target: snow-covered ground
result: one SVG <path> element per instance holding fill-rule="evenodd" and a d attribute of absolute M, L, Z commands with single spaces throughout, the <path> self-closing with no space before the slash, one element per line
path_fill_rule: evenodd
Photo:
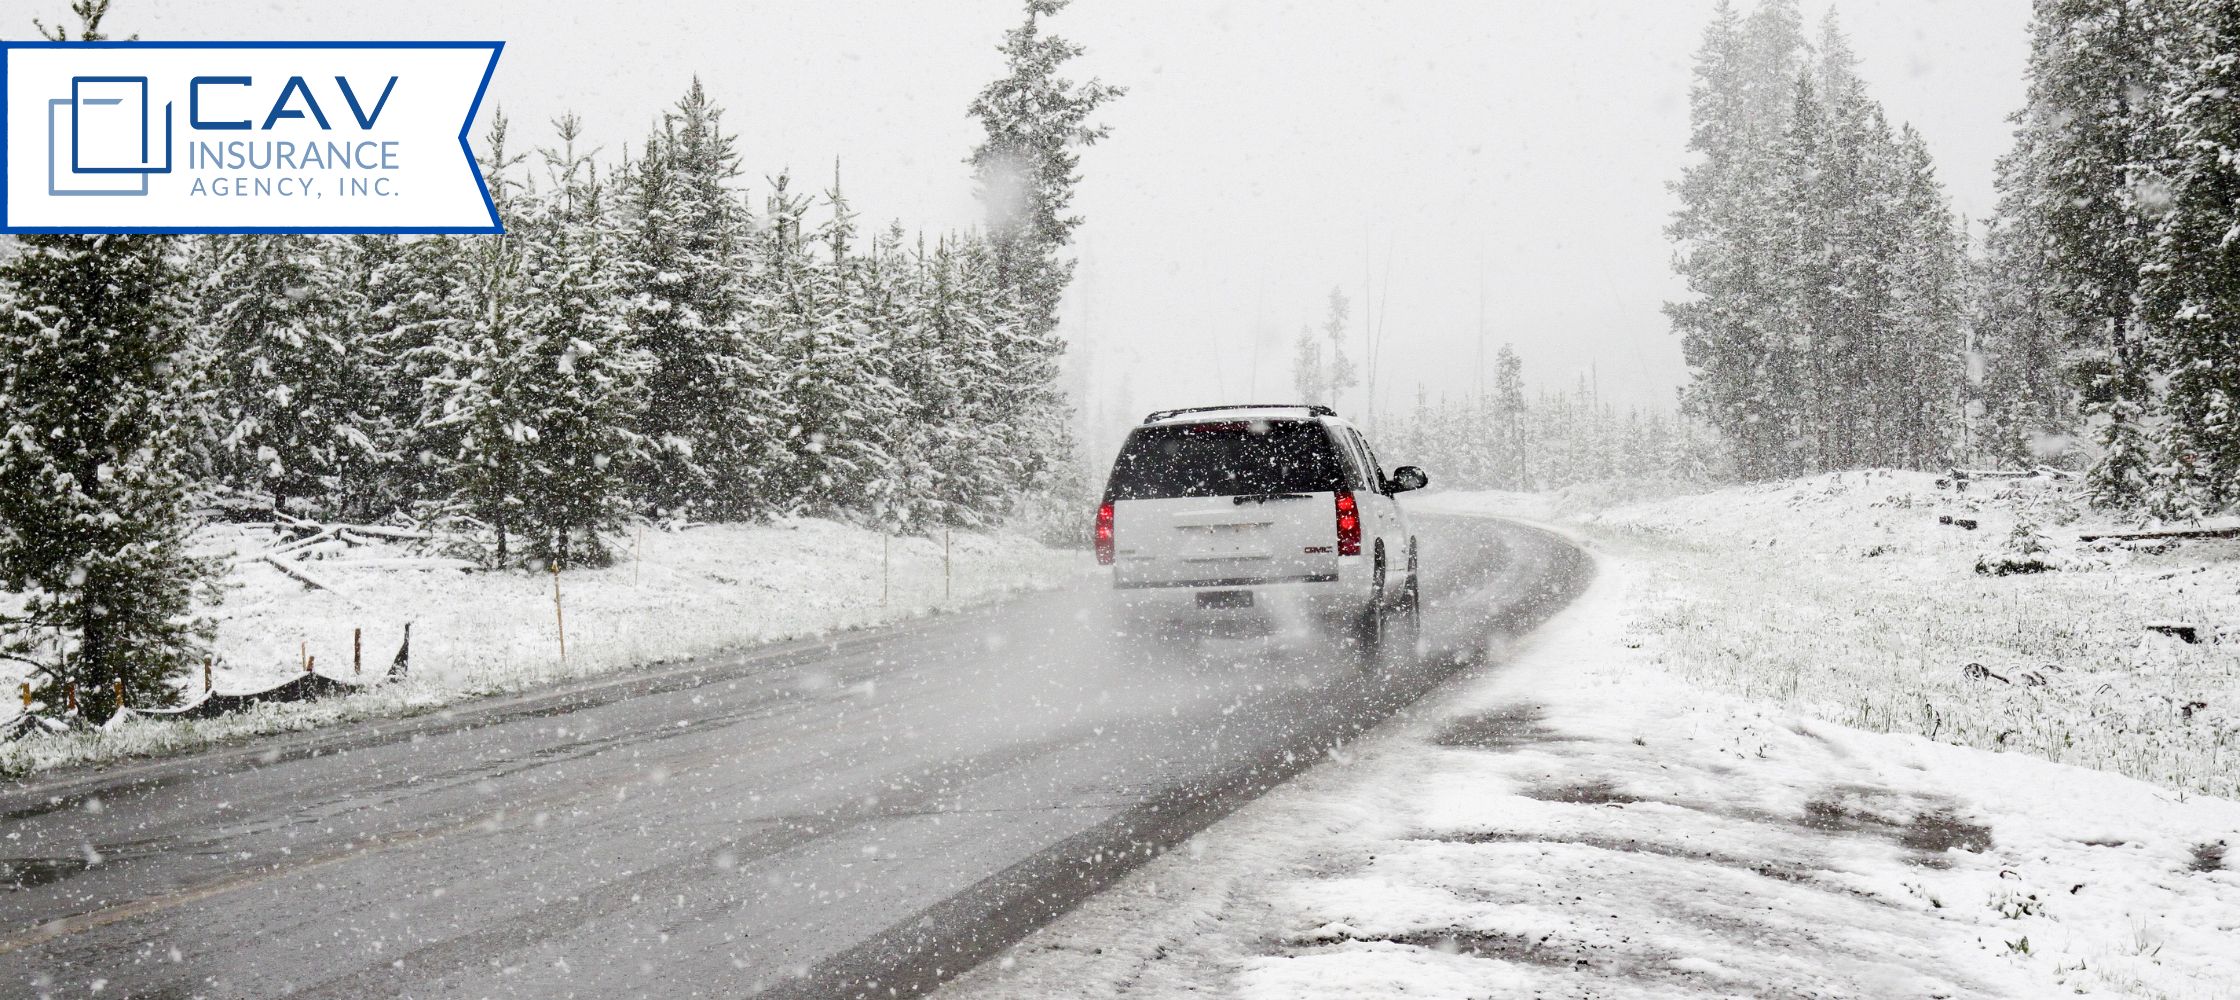
<path fill-rule="evenodd" d="M 0 774 L 20 774 L 62 764 L 186 748 L 253 733 L 311 728 L 344 719 L 420 710 L 474 696 L 775 641 L 879 625 L 1052 586 L 1086 570 L 1086 553 L 1048 548 L 1014 534 L 956 534 L 950 540 L 946 575 L 943 537 L 893 537 L 828 521 L 803 519 L 764 525 L 712 525 L 679 532 L 650 529 L 621 540 L 619 561 L 607 568 L 567 571 L 558 579 L 567 657 L 561 660 L 552 576 L 525 572 L 466 572 L 398 566 L 409 553 L 331 543 L 331 558 L 291 563 L 333 589 L 313 589 L 251 556 L 271 545 L 266 531 L 227 526 L 207 528 L 200 541 L 205 550 L 234 556 L 218 618 L 214 687 L 221 694 L 262 690 L 300 673 L 307 657 L 319 673 L 341 679 L 370 679 L 388 669 L 411 622 L 410 678 L 348 697 L 309 704 L 273 705 L 206 722 L 136 719 L 102 732 L 0 743 Z M 361 637 L 362 675 L 353 676 L 353 630 Z M 0 725 L 15 716 L 17 698 L 0 705 Z M 18 678 L 0 676 L 12 693 Z"/>
<path fill-rule="evenodd" d="M 1289 785 L 1257 801 L 949 988 L 954 996 L 1916 997 L 2102 995 L 2172 998 L 2240 997 L 2240 858 L 2240 803 L 2190 791 L 2232 779 L 2209 736 L 2156 697 L 2231 687 L 2230 646 L 2172 647 L 2140 635 L 2143 622 L 2184 612 L 2211 625 L 2234 593 L 2216 545 L 2099 554 L 2056 543 L 2072 572 L 1979 578 L 1976 555 L 2002 551 L 2013 521 L 2071 508 L 2035 485 L 2006 500 L 1940 490 L 1930 477 L 1859 473 L 1585 513 L 1565 529 L 1596 555 L 1600 575 L 1587 596 L 1516 649 Z M 1419 508 L 1562 515 L 1564 498 L 1431 496 Z M 1940 514 L 1978 519 L 1976 531 L 1938 523 Z M 2041 686 L 2020 679 L 2022 662 L 2048 677 Z M 2010 678 L 1969 677 L 1967 661 Z M 1907 698 L 1925 722 L 1912 734 Z"/>
<path fill-rule="evenodd" d="M 2132 545 L 2080 545 L 2078 535 L 2122 527 L 2083 506 L 2066 483 L 2040 479 L 1974 483 L 1964 491 L 1919 472 L 1852 472 L 1593 511 L 1556 509 L 1611 552 L 1646 569 L 1623 623 L 1665 668 L 1693 680 L 1827 721 L 1992 749 L 2012 750 L 2142 778 L 2179 792 L 2240 795 L 2240 540 L 2193 540 Z M 1466 508 L 1512 507 L 1513 497 L 1447 497 L 1439 502 Z M 1980 572 L 2025 559 L 2058 569 L 2021 575 Z M 2189 643 L 2149 626 L 2190 624 L 2199 642 Z"/>

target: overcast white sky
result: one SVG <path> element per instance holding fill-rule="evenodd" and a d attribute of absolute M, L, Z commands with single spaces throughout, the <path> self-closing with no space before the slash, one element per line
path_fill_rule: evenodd
<path fill-rule="evenodd" d="M 1376 275 L 1389 337 L 1380 401 L 1403 406 L 1421 382 L 1432 394 L 1465 392 L 1476 380 L 1480 275 L 1484 277 L 1489 342 L 1515 342 L 1535 384 L 1564 385 L 1591 369 L 1605 395 L 1622 402 L 1666 402 L 1686 375 L 1658 305 L 1676 293 L 1662 228 L 1673 205 L 1665 186 L 1683 164 L 1689 63 L 1713 0 L 1472 0 L 1461 2 L 1078 0 L 1056 29 L 1091 48 L 1077 70 L 1132 88 L 1108 113 L 1114 136 L 1085 157 L 1083 267 L 1068 325 L 1095 388 L 1085 406 L 1110 411 L 1289 395 L 1288 344 L 1337 284 L 1360 304 L 1365 276 Z M 573 108 L 610 153 L 635 142 L 696 72 L 727 108 L 754 180 L 785 167 L 820 187 L 841 157 L 847 191 L 868 218 L 940 230 L 977 220 L 963 157 L 977 137 L 964 106 L 1001 63 L 992 47 L 1020 15 L 1015 2 L 696 0 L 614 4 L 569 0 L 386 0 L 378 5 L 302 0 L 117 0 L 112 26 L 150 38 L 272 39 L 495 38 L 508 43 L 491 94 L 541 142 L 551 115 Z M 2029 0 L 1847 0 L 1838 4 L 1875 95 L 1926 135 L 1957 209 L 1977 219 L 1990 213 L 1992 161 L 2008 146 L 2004 116 L 2021 102 Z M 63 0 L 27 0 L 7 8 L 55 19 Z M 1827 0 L 1806 0 L 1815 25 Z"/>

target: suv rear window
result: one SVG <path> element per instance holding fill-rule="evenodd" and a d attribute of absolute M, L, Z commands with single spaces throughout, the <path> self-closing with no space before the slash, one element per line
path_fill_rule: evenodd
<path fill-rule="evenodd" d="M 1251 421 L 1141 427 L 1130 435 L 1117 460 L 1106 490 L 1106 500 L 1123 500 L 1326 492 L 1345 488 L 1343 465 L 1328 435 L 1319 423 L 1299 421 Z"/>

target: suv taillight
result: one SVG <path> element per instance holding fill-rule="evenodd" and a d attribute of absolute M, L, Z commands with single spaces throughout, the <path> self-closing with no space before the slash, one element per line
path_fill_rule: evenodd
<path fill-rule="evenodd" d="M 1101 505 L 1097 512 L 1094 533 L 1095 550 L 1098 563 L 1102 565 L 1111 565 L 1115 560 L 1114 535 L 1114 521 L 1115 511 L 1113 502 L 1106 502 Z"/>
<path fill-rule="evenodd" d="M 1349 491 L 1336 491 L 1335 496 L 1337 551 L 1340 556 L 1360 555 L 1362 540 L 1361 525 L 1357 502 L 1353 493 Z"/>

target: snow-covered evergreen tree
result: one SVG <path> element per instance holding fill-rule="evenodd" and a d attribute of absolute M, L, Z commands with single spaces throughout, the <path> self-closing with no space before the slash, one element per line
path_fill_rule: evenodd
<path fill-rule="evenodd" d="M 894 331 L 882 288 L 867 261 L 857 255 L 855 218 L 836 180 L 827 197 L 830 216 L 814 233 L 803 233 L 803 200 L 779 196 L 772 201 L 763 272 L 762 324 L 772 333 L 776 367 L 783 376 L 775 394 L 787 422 L 788 457 L 775 480 L 794 508 L 827 517 L 882 509 L 893 486 L 894 469 L 888 436 L 902 403 L 888 375 L 884 351 Z"/>
<path fill-rule="evenodd" d="M 2004 209 L 1985 231 L 1982 254 L 1976 264 L 1971 322 L 1974 350 L 1966 365 L 1979 415 L 1975 420 L 1976 454 L 1969 460 L 2024 469 L 2042 463 L 2070 464 L 2076 451 L 2077 396 L 2067 376 L 2065 356 L 2070 327 L 2053 302 L 2055 295 L 2046 272 L 2045 243 L 2030 217 Z M 2002 187 L 2027 189 L 2030 183 L 2014 171 L 2027 169 L 2027 157 L 2010 156 L 2001 160 Z"/>
<path fill-rule="evenodd" d="M 1043 31 L 1042 19 L 1062 12 L 1070 0 L 1026 0 L 1026 20 L 1007 34 L 999 51 L 1005 56 L 1006 74 L 983 89 L 968 108 L 985 130 L 985 139 L 969 156 L 988 219 L 988 234 L 1000 285 L 1018 296 L 1027 323 L 1040 335 L 1056 328 L 1059 300 L 1072 275 L 1074 262 L 1062 255 L 1081 219 L 1069 213 L 1079 169 L 1079 150 L 1108 137 L 1109 127 L 1090 123 L 1098 108 L 1126 91 L 1094 79 L 1080 85 L 1060 75 L 1065 64 L 1085 50 L 1080 46 Z"/>
<path fill-rule="evenodd" d="M 1960 408 L 1963 263 L 1959 234 L 1923 144 L 1909 128 L 1894 132 L 1859 75 L 1848 43 L 1831 12 L 1815 49 L 1804 44 L 1793 0 L 1768 0 L 1746 18 L 1722 3 L 1698 56 L 1692 107 L 1694 160 L 1675 187 L 1682 203 L 1668 232 L 1681 247 L 1675 261 L 1692 297 L 1666 306 L 1692 372 L 1686 405 L 1725 438 L 1741 475 L 1756 478 L 1871 465 L 1929 468 L 1951 456 Z M 1615 425 L 1616 416 L 1584 411 L 1601 424 Z"/>
<path fill-rule="evenodd" d="M 654 359 L 642 431 L 657 452 L 639 478 L 639 491 L 651 508 L 668 515 L 738 520 L 769 513 L 780 501 L 766 480 L 786 452 L 779 441 L 785 426 L 773 417 L 771 333 L 752 329 L 748 260 L 754 229 L 742 194 L 730 186 L 740 172 L 736 137 L 724 131 L 721 111 L 696 78 L 626 171 L 623 202 L 624 262 L 629 290 L 643 299 L 638 342 Z"/>
<path fill-rule="evenodd" d="M 20 612 L 0 620 L 0 654 L 35 665 L 49 706 L 63 705 L 55 687 L 75 684 L 85 714 L 100 719 L 116 708 L 112 684 L 122 683 L 128 704 L 160 704 L 174 697 L 168 682 L 195 660 L 208 634 L 194 607 L 215 567 L 189 554 L 191 400 L 193 372 L 172 238 L 149 236 L 33 235 L 21 237 L 16 254 L 0 265 L 0 585 L 23 596 Z M 78 0 L 79 40 L 98 41 L 107 0 Z M 55 41 L 73 40 L 60 28 L 48 36 Z"/>
<path fill-rule="evenodd" d="M 448 490 L 441 478 L 442 457 L 457 452 L 459 427 L 430 422 L 436 397 L 427 382 L 442 373 L 446 362 L 438 340 L 449 330 L 455 277 L 462 257 L 474 243 L 453 237 L 399 237 L 362 235 L 349 237 L 347 258 L 365 312 L 353 318 L 358 338 L 379 373 L 374 401 L 386 462 L 365 503 L 368 518 L 440 504 Z"/>
<path fill-rule="evenodd" d="M 628 297 L 619 254 L 621 242 L 608 211 L 606 193 L 589 156 L 576 148 L 581 122 L 571 114 L 554 123 L 560 147 L 541 152 L 551 182 L 548 191 L 525 206 L 523 283 L 530 303 L 514 350 L 520 372 L 514 409 L 522 420 L 522 521 L 532 557 L 577 566 L 604 564 L 611 556 L 603 540 L 635 510 L 629 475 L 651 457 L 638 427 L 647 405 L 646 383 L 655 363 L 638 345 L 632 322 L 642 313 Z"/>
<path fill-rule="evenodd" d="M 352 280 L 351 243 L 337 238 L 283 235 L 211 237 L 195 280 L 196 309 L 205 324 L 215 370 L 213 399 L 223 481 L 247 492 L 268 494 L 277 508 L 299 516 L 324 517 L 338 514 L 366 491 L 384 457 L 378 409 L 381 372 L 359 319 L 368 311 L 361 286 Z"/>
<path fill-rule="evenodd" d="M 441 364 L 427 380 L 427 426 L 450 431 L 436 459 L 446 510 L 472 519 L 490 533 L 492 562 L 504 566 L 521 557 L 569 566 L 602 564 L 608 555 L 600 534 L 615 528 L 632 507 L 626 475 L 646 458 L 636 426 L 645 405 L 644 380 L 652 362 L 636 345 L 614 239 L 604 215 L 603 192 L 589 163 L 574 147 L 579 128 L 572 116 L 555 123 L 564 146 L 544 153 L 553 188 L 542 194 L 515 177 L 520 159 L 506 154 L 506 121 L 501 113 L 492 121 L 483 171 L 509 233 L 463 239 L 445 313 L 429 351 Z"/>
<path fill-rule="evenodd" d="M 435 507 L 447 516 L 465 518 L 490 540 L 485 558 L 495 566 L 511 565 L 520 555 L 523 538 L 522 483 L 526 473 L 522 448 L 529 432 L 518 409 L 516 384 L 523 374 L 517 348 L 531 303 L 526 290 L 523 237 L 517 230 L 502 235 L 447 240 L 452 264 L 439 317 L 433 321 L 430 342 L 416 353 L 425 369 L 421 423 L 440 491 Z M 524 215 L 528 194 L 518 172 L 522 157 L 507 151 L 508 122 L 501 111 L 495 114 L 484 144 L 482 170 L 494 204 L 511 230 Z"/>
<path fill-rule="evenodd" d="M 930 250 L 921 235 L 906 252 L 900 225 L 892 228 L 873 253 L 872 272 L 882 290 L 875 310 L 884 333 L 885 363 L 899 406 L 888 434 L 893 464 L 892 487 L 867 510 L 871 522 L 888 530 L 907 531 L 942 522 L 942 478 L 951 456 L 964 448 L 964 430 L 954 416 L 962 410 L 963 393 L 956 376 L 962 368 L 949 357 L 949 347 L 939 335 L 937 314 L 954 274 L 943 243 Z"/>
<path fill-rule="evenodd" d="M 1527 490 L 1531 481 L 1533 457 L 1528 449 L 1527 428 L 1527 404 L 1521 359 L 1511 344 L 1504 343 L 1497 352 L 1489 415 L 1493 449 L 1489 465 L 1489 484 L 1492 488 L 1510 490 Z"/>
<path fill-rule="evenodd" d="M 1329 296 L 1320 334 L 1329 344 L 1329 360 L 1326 368 L 1329 403 L 1334 407 L 1339 405 L 1346 390 L 1357 387 L 1360 383 L 1360 370 L 1344 349 L 1351 306 L 1340 288 L 1333 287 Z"/>
<path fill-rule="evenodd" d="M 1876 387 L 1884 406 L 1880 423 L 1886 434 L 1882 458 L 1889 464 L 1915 469 L 1940 467 L 1956 457 L 1965 397 L 1965 324 L 1968 264 L 1963 230 L 1952 214 L 1925 143 L 1912 126 L 1905 126 L 1889 151 L 1896 159 L 1886 178 L 1893 186 L 1888 225 L 1874 227 L 1892 239 L 1889 275 L 1891 286 L 1885 321 L 1891 343 Z"/>
<path fill-rule="evenodd" d="M 2183 38 L 2172 41 L 2188 54 L 2169 85 L 2170 123 L 2169 194 L 2149 251 L 2142 294 L 2148 319 L 2157 331 L 2158 369 L 2169 373 L 2165 399 L 2169 423 L 2160 460 L 2168 475 L 2156 505 L 2170 515 L 2222 511 L 2240 502 L 2240 6 L 2202 0 L 2188 4 Z"/>
<path fill-rule="evenodd" d="M 1793 1 L 1772 0 L 1746 18 L 1722 0 L 1698 52 L 1691 91 L 1691 162 L 1674 187 L 1681 203 L 1667 231 L 1678 247 L 1674 265 L 1688 285 L 1692 298 L 1665 306 L 1692 373 L 1687 399 L 1689 408 L 1731 441 L 1739 473 L 1748 479 L 1780 474 L 1791 451 L 1790 340 L 1772 325 L 1780 302 L 1777 268 L 1784 236 L 1766 207 L 1779 181 L 1781 139 L 1790 131 L 1802 46 L 1800 22 Z"/>
<path fill-rule="evenodd" d="M 1292 367 L 1293 388 L 1300 403 L 1324 403 L 1331 397 L 1328 367 L 1325 361 L 1321 339 L 1312 326 L 1303 326 L 1294 343 Z"/>
<path fill-rule="evenodd" d="M 2165 70 L 2157 40 L 2170 0 L 2040 0 L 2035 10 L 2028 104 L 2018 116 L 2018 144 L 2004 210 L 2027 220 L 2017 231 L 2043 240 L 2037 251 L 2072 345 L 2083 352 L 2079 369 L 2099 451 L 2088 476 L 2096 499 L 2114 506 L 2143 501 L 2152 484 L 2154 379 L 2149 367 L 2148 330 L 2138 321 L 2137 308 L 2150 201 L 2160 200 L 2161 184 L 2151 176 L 2159 111 L 2153 99 Z M 2015 188 L 2012 179 L 2026 179 L 2027 188 Z"/>
<path fill-rule="evenodd" d="M 993 283 L 988 317 L 995 355 L 1009 367 L 993 401 L 1004 427 L 1005 470 L 1017 477 L 996 494 L 1005 498 L 995 509 L 973 509 L 975 517 L 1002 517 L 1026 490 L 1067 492 L 1066 504 L 1078 501 L 1086 477 L 1079 474 L 1069 412 L 1055 384 L 1065 344 L 1057 333 L 1059 304 L 1076 264 L 1065 252 L 1082 218 L 1069 212 L 1079 175 L 1080 150 L 1109 136 L 1109 127 L 1091 122 L 1098 108 L 1126 91 L 1093 79 L 1080 84 L 1062 75 L 1065 64 L 1084 51 L 1081 46 L 1043 32 L 1042 20 L 1063 11 L 1070 0 L 1025 0 L 1025 22 L 1007 34 L 999 50 L 1005 56 L 1006 72 L 976 95 L 967 112 L 980 122 L 985 136 L 969 157 L 987 217 L 986 255 Z"/>
<path fill-rule="evenodd" d="M 941 484 L 939 516 L 944 524 L 971 526 L 992 523 L 1009 511 L 1019 488 L 1006 454 L 1009 434 L 990 434 L 983 423 L 997 417 L 994 386 L 1012 375 L 1003 370 L 997 343 L 1009 325 L 1020 322 L 1016 302 L 1002 286 L 994 254 L 988 244 L 968 234 L 944 239 L 936 249 L 934 294 L 927 315 L 929 333 L 939 345 L 940 368 L 958 391 L 948 403 L 956 408 L 945 418 L 950 429 L 935 465 Z"/>

